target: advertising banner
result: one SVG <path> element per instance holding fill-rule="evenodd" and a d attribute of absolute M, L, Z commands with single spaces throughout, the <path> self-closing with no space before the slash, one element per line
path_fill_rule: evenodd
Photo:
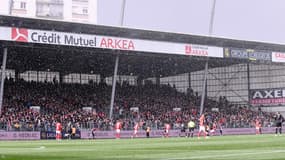
<path fill-rule="evenodd" d="M 273 88 L 275 89 L 270 88 L 268 89 L 264 89 L 250 90 L 250 103 L 253 105 L 271 105 L 284 104 L 285 102 L 285 88 Z"/>
<path fill-rule="evenodd" d="M 252 60 L 257 60 L 268 61 L 272 61 L 272 53 L 267 51 L 255 50 L 247 50 L 249 59 Z"/>
<path fill-rule="evenodd" d="M 273 52 L 272 55 L 272 61 L 275 62 L 285 62 L 285 53 L 281 52 Z"/>
<path fill-rule="evenodd" d="M 56 139 L 56 133 L 51 131 L 44 131 L 40 133 L 42 134 L 41 135 L 40 138 L 43 139 Z M 74 135 L 73 139 L 80 139 L 81 135 L 80 131 L 77 130 L 75 136 Z M 64 132 L 62 132 L 62 138 L 65 139 L 69 138 L 70 135 L 68 133 Z"/>
<path fill-rule="evenodd" d="M 53 132 L 10 132 L 2 131 L 4 132 L 0 132 L 0 140 L 30 140 L 49 139 L 55 139 L 55 133 Z M 255 128 L 253 127 L 251 128 L 224 128 L 223 130 L 223 134 L 226 135 L 246 135 L 255 134 Z M 95 134 L 95 138 L 98 139 L 115 138 L 115 131 L 96 131 Z M 76 133 L 76 139 L 82 138 L 83 139 L 92 139 L 93 137 L 91 131 L 81 131 L 80 133 Z M 153 130 L 149 133 L 151 138 L 158 137 L 163 137 L 163 130 Z M 262 133 L 265 134 L 270 134 L 274 133 L 275 129 L 276 128 L 270 127 L 264 127 L 266 128 L 262 128 Z M 133 131 L 122 131 L 121 134 L 121 138 L 129 138 L 133 135 Z M 169 136 L 172 137 L 178 137 L 180 133 L 180 130 L 170 130 L 170 132 Z M 141 130 L 138 133 L 138 137 L 143 138 L 147 137 L 145 131 Z M 194 136 L 198 136 L 197 135 L 198 130 L 196 128 Z M 219 134 L 217 129 L 216 134 L 217 135 Z"/>
<path fill-rule="evenodd" d="M 226 135 L 247 135 L 256 134 L 256 131 L 254 127 L 250 128 L 227 128 L 223 129 L 223 134 Z M 275 133 L 275 128 L 271 127 L 266 127 L 262 128 L 262 133 L 265 134 L 271 134 Z M 217 132 L 218 134 L 218 131 Z"/>
<path fill-rule="evenodd" d="M 257 133 L 254 127 L 251 128 L 224 128 L 223 130 L 223 134 L 226 135 L 249 135 Z M 96 131 L 95 134 L 95 138 L 97 139 L 106 138 L 115 138 L 115 131 Z M 150 132 L 150 137 L 163 137 L 163 130 L 154 130 Z M 84 139 L 93 139 L 91 131 L 82 131 L 81 134 L 81 138 Z M 132 136 L 133 132 L 134 131 L 122 131 L 121 134 L 121 138 L 129 138 Z M 170 132 L 169 136 L 172 137 L 178 137 L 181 132 L 179 131 L 181 130 L 170 130 Z M 268 127 L 269 128 L 263 128 L 262 131 L 265 134 L 274 133 L 275 129 L 276 128 L 272 128 Z M 141 130 L 138 133 L 138 137 L 141 138 L 145 138 L 146 136 L 145 131 Z M 194 135 L 197 136 L 198 131 L 196 128 Z M 219 133 L 218 129 L 216 132 L 216 135 L 220 134 Z"/>
<path fill-rule="evenodd" d="M 97 139 L 104 138 L 115 138 L 115 131 L 96 131 L 95 134 L 95 138 L 99 138 Z M 150 132 L 150 137 L 162 137 L 164 132 L 164 130 L 154 130 Z M 93 138 L 92 133 L 91 131 L 81 131 L 81 138 L 84 139 L 91 139 Z M 132 134 L 133 136 L 133 131 L 121 131 L 121 138 L 131 138 Z M 171 137 L 175 137 L 179 135 L 180 131 L 181 130 L 171 130 L 169 134 Z M 146 132 L 142 130 L 139 130 L 137 134 L 139 138 L 143 138 L 146 137 Z"/>
<path fill-rule="evenodd" d="M 237 49 L 229 48 L 225 48 L 224 51 L 224 57 L 233 58 L 248 59 L 248 53 L 246 49 Z"/>
<path fill-rule="evenodd" d="M 272 53 L 268 51 L 264 51 L 251 49 L 243 49 L 229 48 L 225 48 L 224 51 L 224 57 L 232 58 L 247 59 L 255 61 L 256 60 L 268 61 L 272 61 Z"/>
<path fill-rule="evenodd" d="M 0 140 L 39 140 L 40 138 L 40 132 L 0 132 Z"/>
<path fill-rule="evenodd" d="M 73 33 L 52 31 L 29 29 L 24 28 L 6 27 L 0 27 L 0 40 L 12 41 L 30 43 L 50 44 L 55 45 L 61 45 L 81 47 L 85 47 L 102 48 L 120 50 L 138 51 L 169 54 L 189 55 L 194 56 L 217 57 L 223 58 L 223 48 L 219 47 L 210 46 L 193 44 L 177 43 L 168 42 L 160 41 L 156 41 L 136 39 L 132 39 L 121 37 L 115 37 L 98 35 L 94 35 Z"/>

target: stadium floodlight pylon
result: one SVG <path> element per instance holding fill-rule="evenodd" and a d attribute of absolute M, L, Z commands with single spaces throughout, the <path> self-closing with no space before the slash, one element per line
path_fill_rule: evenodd
<path fill-rule="evenodd" d="M 113 78 L 112 87 L 111 99 L 110 104 L 109 119 L 112 119 L 113 113 L 114 100 L 115 96 L 116 84 L 117 79 L 117 75 L 119 60 L 119 56 L 117 53 L 116 57 L 114 70 L 114 74 Z M 120 22 L 120 26 L 122 27 L 124 23 L 125 12 L 126 0 L 123 0 L 122 4 L 121 13 Z"/>
<path fill-rule="evenodd" d="M 3 58 L 2 67 L 0 68 L 2 68 L 1 72 L 2 70 L 1 75 L 1 81 L 0 96 L 0 116 L 2 112 L 3 99 L 4 87 L 5 76 L 6 70 L 7 53 L 8 52 L 6 47 L 5 46 L 3 54 Z"/>
<path fill-rule="evenodd" d="M 205 64 L 204 77 L 203 83 L 203 87 L 201 99 L 200 108 L 200 116 L 203 112 L 204 104 L 206 92 L 207 92 L 206 87 L 207 87 L 206 82 L 207 84 L 208 68 L 208 59 L 209 61 L 208 57 L 207 60 Z M 211 14 L 209 26 L 209 36 L 212 36 L 213 28 L 215 13 L 216 0 L 213 0 Z"/>

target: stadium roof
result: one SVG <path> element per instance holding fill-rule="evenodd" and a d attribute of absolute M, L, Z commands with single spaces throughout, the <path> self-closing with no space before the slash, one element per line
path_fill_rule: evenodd
<path fill-rule="evenodd" d="M 205 57 L 201 57 L 157 54 L 133 51 L 123 51 L 107 49 L 75 47 L 54 45 L 35 44 L 14 42 L 1 41 L 3 46 L 8 46 L 9 51 L 7 64 L 7 68 L 17 69 L 20 73 L 29 70 L 38 70 L 40 71 L 49 69 L 52 71 L 58 71 L 64 74 L 71 73 L 88 73 L 92 72 L 106 76 L 111 76 L 113 72 L 115 60 L 115 54 L 120 54 L 120 60 L 118 73 L 122 75 L 138 75 L 144 77 L 162 76 L 173 75 L 181 73 L 190 72 L 204 69 L 204 62 L 208 59 Z M 195 44 L 237 48 L 254 49 L 274 51 L 281 51 L 285 52 L 285 45 L 249 41 L 245 41 L 221 38 L 183 34 L 134 29 L 117 27 L 76 23 L 26 18 L 6 16 L 0 16 L 0 26 L 24 28 L 68 32 L 84 34 L 91 34 L 140 39 Z M 243 62 L 246 60 L 233 59 L 209 58 L 209 67 L 215 67 L 224 66 Z"/>

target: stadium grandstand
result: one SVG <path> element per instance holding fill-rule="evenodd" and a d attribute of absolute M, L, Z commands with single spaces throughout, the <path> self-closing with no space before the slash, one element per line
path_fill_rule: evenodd
<path fill-rule="evenodd" d="M 0 16 L 0 35 L 1 55 L 3 55 L 2 70 L 3 74 L 1 84 L 3 85 L 1 97 L 3 101 L 1 105 L 0 126 L 0 131 L 17 131 L 54 132 L 57 119 L 61 121 L 64 127 L 74 126 L 81 131 L 95 129 L 104 131 L 113 130 L 115 122 L 119 119 L 123 122 L 123 130 L 132 130 L 136 122 L 142 122 L 144 126 L 149 126 L 154 130 L 162 130 L 165 123 L 170 123 L 172 129 L 179 129 L 192 118 L 197 121 L 201 111 L 207 114 L 207 119 L 211 122 L 217 122 L 225 128 L 253 128 L 256 117 L 260 118 L 264 127 L 271 127 L 274 122 L 274 112 L 278 111 L 283 112 L 282 108 L 285 102 L 285 65 L 285 45 L 211 37 L 125 28 L 25 18 L 6 16 Z M 115 78 L 117 83 L 112 83 Z"/>

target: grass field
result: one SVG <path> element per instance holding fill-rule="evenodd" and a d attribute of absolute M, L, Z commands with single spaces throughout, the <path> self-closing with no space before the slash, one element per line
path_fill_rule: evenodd
<path fill-rule="evenodd" d="M 28 141 L 0 141 L 0 160 L 63 160 L 108 159 L 119 159 L 123 160 L 144 159 L 149 160 L 153 159 L 166 160 L 181 160 L 185 159 L 194 160 L 219 160 L 223 159 L 230 160 L 258 160 L 285 160 L 285 136 L 264 135 L 258 136 L 252 135 L 250 136 L 234 136 L 212 137 L 209 139 L 205 139 L 171 138 L 166 139 L 162 138 L 140 139 L 122 139 L 118 140 L 114 139 L 100 140 L 65 140 L 58 142 L 54 140 Z"/>

